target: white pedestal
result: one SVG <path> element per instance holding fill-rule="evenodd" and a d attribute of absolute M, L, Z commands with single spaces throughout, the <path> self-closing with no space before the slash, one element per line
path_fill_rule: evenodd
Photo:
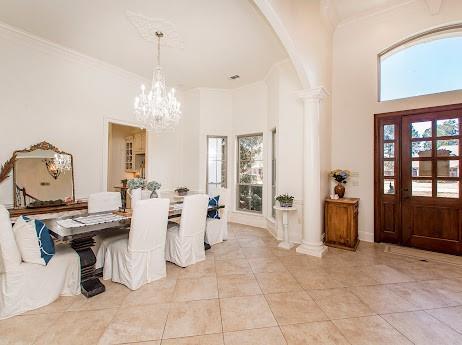
<path fill-rule="evenodd" d="M 297 209 L 294 207 L 286 207 L 274 206 L 274 209 L 281 212 L 282 214 L 283 234 L 283 241 L 279 243 L 278 247 L 281 248 L 289 250 L 293 247 L 294 247 L 294 244 L 290 243 L 289 239 L 288 228 L 288 214 L 290 211 L 294 211 Z"/>

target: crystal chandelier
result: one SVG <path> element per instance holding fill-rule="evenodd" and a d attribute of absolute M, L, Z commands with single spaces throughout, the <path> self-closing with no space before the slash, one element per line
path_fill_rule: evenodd
<path fill-rule="evenodd" d="M 181 103 L 176 99 L 174 88 L 167 92 L 167 88 L 160 64 L 160 40 L 163 36 L 163 32 L 156 32 L 157 40 L 157 65 L 154 69 L 151 90 L 146 95 L 144 83 L 141 87 L 141 92 L 139 96 L 135 98 L 134 107 L 137 120 L 148 130 L 162 131 L 171 130 L 177 125 L 181 117 Z"/>
<path fill-rule="evenodd" d="M 71 170 L 72 166 L 71 160 L 71 156 L 67 154 L 61 154 L 55 153 L 54 158 L 54 164 L 57 170 L 61 172 L 62 171 L 67 171 Z"/>

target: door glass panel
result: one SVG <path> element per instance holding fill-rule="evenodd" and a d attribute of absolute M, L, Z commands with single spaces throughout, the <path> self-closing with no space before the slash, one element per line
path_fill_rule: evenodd
<path fill-rule="evenodd" d="M 457 160 L 438 160 L 437 165 L 437 176 L 440 177 L 459 177 L 459 161 Z"/>
<path fill-rule="evenodd" d="M 389 125 L 384 125 L 383 129 L 384 133 L 384 140 L 394 140 L 394 137 L 395 125 L 391 124 Z"/>
<path fill-rule="evenodd" d="M 432 155 L 432 142 L 430 141 L 420 141 L 416 142 L 412 142 L 411 149 L 412 156 L 413 158 L 424 157 L 431 157 Z"/>
<path fill-rule="evenodd" d="M 460 197 L 459 196 L 459 181 L 452 181 L 438 180 L 437 183 L 437 197 L 456 198 Z"/>
<path fill-rule="evenodd" d="M 417 122 L 411 123 L 411 137 L 414 138 L 424 138 L 431 137 L 432 135 L 432 122 L 430 121 L 427 121 L 423 122 Z"/>
<path fill-rule="evenodd" d="M 459 139 L 455 139 L 451 140 L 437 140 L 437 156 L 441 157 L 454 156 L 458 156 L 459 154 Z"/>
<path fill-rule="evenodd" d="M 458 118 L 455 118 L 451 119 L 437 120 L 437 135 L 438 137 L 443 136 L 454 136 L 459 135 L 459 120 Z"/>
<path fill-rule="evenodd" d="M 394 143 L 384 143 L 384 158 L 394 158 Z"/>
<path fill-rule="evenodd" d="M 432 181 L 430 180 L 412 180 L 412 196 L 420 196 L 431 197 L 432 195 Z"/>
<path fill-rule="evenodd" d="M 384 182 L 384 194 L 395 194 L 395 183 L 394 179 L 385 179 Z"/>
<path fill-rule="evenodd" d="M 384 176 L 394 176 L 394 161 L 384 161 Z"/>
<path fill-rule="evenodd" d="M 430 161 L 412 161 L 412 174 L 410 174 L 414 177 L 431 177 L 432 175 L 432 162 Z"/>

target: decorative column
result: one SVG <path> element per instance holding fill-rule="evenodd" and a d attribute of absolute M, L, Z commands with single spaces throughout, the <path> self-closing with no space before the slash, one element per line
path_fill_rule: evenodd
<path fill-rule="evenodd" d="M 328 251 L 322 240 L 323 232 L 321 219 L 322 215 L 321 184 L 320 157 L 320 107 L 322 100 L 328 95 L 324 88 L 320 87 L 307 90 L 303 90 L 298 93 L 299 97 L 304 101 L 304 150 L 303 157 L 304 161 L 303 165 L 304 169 L 304 182 L 303 223 L 303 235 L 302 244 L 295 250 L 299 253 L 321 257 Z"/>

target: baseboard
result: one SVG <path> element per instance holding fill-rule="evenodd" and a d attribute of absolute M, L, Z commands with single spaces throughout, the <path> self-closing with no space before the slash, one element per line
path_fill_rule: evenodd
<path fill-rule="evenodd" d="M 362 231 L 359 231 L 358 235 L 359 239 L 360 240 L 366 242 L 374 242 L 374 233 Z"/>
<path fill-rule="evenodd" d="M 260 228 L 267 229 L 267 222 L 266 218 L 262 215 L 247 214 L 240 212 L 231 212 L 231 214 L 229 214 L 229 221 L 234 223 L 251 226 Z"/>

